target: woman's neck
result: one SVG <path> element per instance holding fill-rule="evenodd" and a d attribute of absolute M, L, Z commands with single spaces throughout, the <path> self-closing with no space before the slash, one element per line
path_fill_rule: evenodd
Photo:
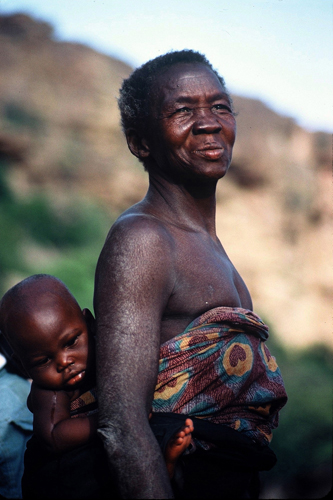
<path fill-rule="evenodd" d="M 175 183 L 157 175 L 150 175 L 150 183 L 148 191 L 143 203 L 150 214 L 173 223 L 187 227 L 189 229 L 208 232 L 212 236 L 216 236 L 215 224 L 216 204 L 216 182 L 204 183 Z"/>

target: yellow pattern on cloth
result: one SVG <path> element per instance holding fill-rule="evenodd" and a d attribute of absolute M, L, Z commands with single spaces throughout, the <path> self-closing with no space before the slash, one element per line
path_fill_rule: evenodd
<path fill-rule="evenodd" d="M 287 398 L 281 374 L 275 359 L 271 355 L 265 344 L 268 334 L 268 328 L 259 317 L 251 311 L 240 308 L 218 307 L 205 313 L 191 323 L 182 334 L 178 335 L 161 346 L 160 350 L 159 371 L 152 407 L 154 412 L 172 412 L 209 420 L 214 423 L 223 424 L 245 433 L 254 440 L 261 442 L 269 442 L 272 437 L 272 429 L 278 426 L 278 412 L 286 404 Z"/>
<path fill-rule="evenodd" d="M 97 388 L 92 388 L 71 402 L 70 406 L 70 410 L 71 418 L 84 417 L 89 416 L 98 412 L 97 392 Z"/>

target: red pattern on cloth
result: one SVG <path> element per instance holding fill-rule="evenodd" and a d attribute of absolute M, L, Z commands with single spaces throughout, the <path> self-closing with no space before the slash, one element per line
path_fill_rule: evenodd
<path fill-rule="evenodd" d="M 205 313 L 191 323 L 182 334 L 178 335 L 162 345 L 160 349 L 159 373 L 152 406 L 154 412 L 172 412 L 209 420 L 215 423 L 227 425 L 246 434 L 253 439 L 260 442 L 269 442 L 272 437 L 272 429 L 277 428 L 279 411 L 286 403 L 287 397 L 280 371 L 275 360 L 264 343 L 268 337 L 268 327 L 254 312 L 241 308 L 219 307 Z"/>
<path fill-rule="evenodd" d="M 71 402 L 70 406 L 70 410 L 71 418 L 86 417 L 98 412 L 97 393 L 96 388 L 93 388 L 88 391 L 82 394 L 77 398 Z"/>

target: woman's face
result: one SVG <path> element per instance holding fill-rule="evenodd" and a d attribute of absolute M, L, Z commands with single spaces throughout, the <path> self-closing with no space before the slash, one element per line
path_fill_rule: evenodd
<path fill-rule="evenodd" d="M 153 98 L 154 110 L 151 122 L 152 136 L 148 142 L 151 156 L 155 161 L 158 170 L 164 174 L 187 179 L 212 179 L 216 180 L 224 176 L 228 169 L 231 161 L 233 144 L 235 140 L 236 125 L 229 98 L 215 74 L 206 66 L 199 64 L 182 64 L 173 66 L 158 77 L 156 85 L 157 89 Z"/>

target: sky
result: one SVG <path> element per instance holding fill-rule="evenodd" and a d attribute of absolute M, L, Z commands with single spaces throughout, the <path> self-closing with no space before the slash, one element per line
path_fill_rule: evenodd
<path fill-rule="evenodd" d="M 333 131 L 333 0 L 126 0 L 0 0 L 0 14 L 23 12 L 54 25 L 56 39 L 84 43 L 97 50 L 127 62 L 134 68 L 149 60 L 170 50 L 191 49 L 202 52 L 225 79 L 227 86 L 232 93 L 261 100 L 279 113 L 293 118 L 302 126 L 310 130 Z"/>

